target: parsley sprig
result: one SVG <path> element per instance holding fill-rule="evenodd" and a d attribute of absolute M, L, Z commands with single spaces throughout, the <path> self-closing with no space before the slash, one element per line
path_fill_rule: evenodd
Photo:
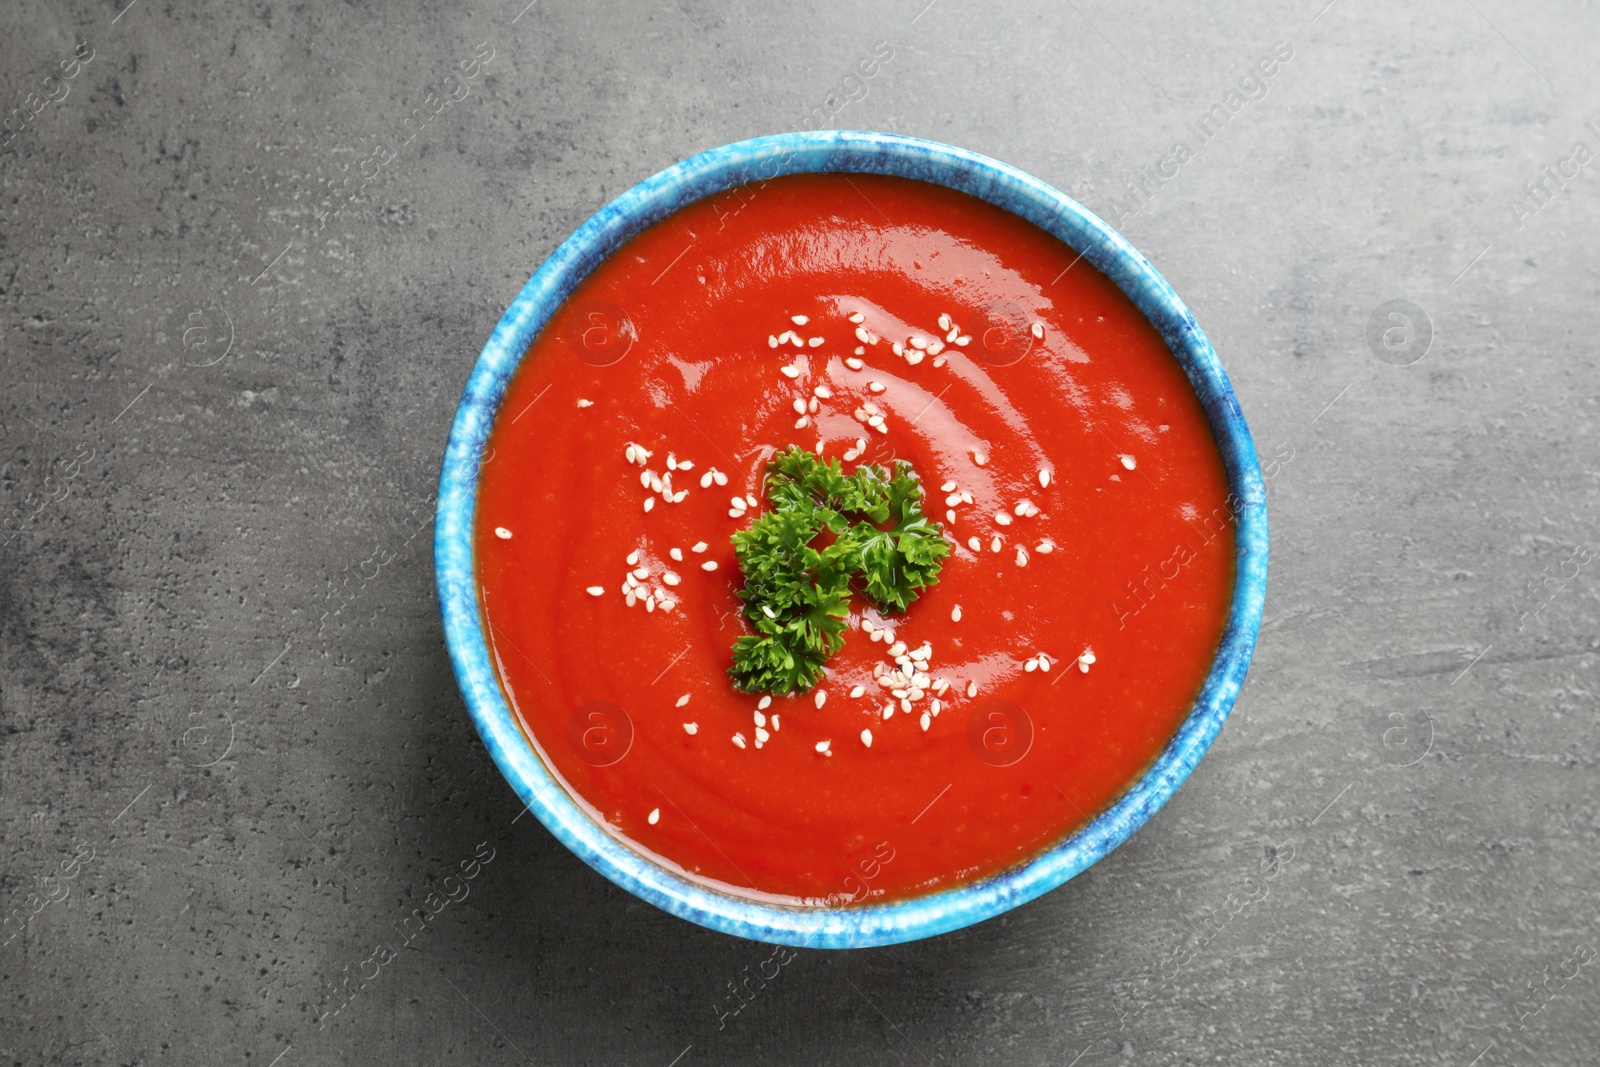
<path fill-rule="evenodd" d="M 745 579 L 743 615 L 756 631 L 736 640 L 730 674 L 737 689 L 749 693 L 790 693 L 810 690 L 821 678 L 826 661 L 843 645 L 853 581 L 860 574 L 865 595 L 883 612 L 904 612 L 923 590 L 936 582 L 949 548 L 940 526 L 923 516 L 921 482 L 909 463 L 896 462 L 892 471 L 866 464 L 845 476 L 837 460 L 824 460 L 795 445 L 768 462 L 765 492 L 773 508 L 731 538 Z"/>

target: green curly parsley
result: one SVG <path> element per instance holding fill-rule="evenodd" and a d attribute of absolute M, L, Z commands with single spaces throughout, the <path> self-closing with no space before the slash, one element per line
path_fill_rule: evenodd
<path fill-rule="evenodd" d="M 773 508 L 731 538 L 745 581 L 743 614 L 756 631 L 735 641 L 731 674 L 735 687 L 745 693 L 790 693 L 808 691 L 820 680 L 826 661 L 842 647 L 853 581 L 860 574 L 864 593 L 883 612 L 904 612 L 923 590 L 936 582 L 949 547 L 939 526 L 922 515 L 922 484 L 909 464 L 897 461 L 892 472 L 865 464 L 846 477 L 837 460 L 824 461 L 796 445 L 769 461 L 766 494 Z M 814 544 L 825 531 L 833 540 L 819 548 Z"/>

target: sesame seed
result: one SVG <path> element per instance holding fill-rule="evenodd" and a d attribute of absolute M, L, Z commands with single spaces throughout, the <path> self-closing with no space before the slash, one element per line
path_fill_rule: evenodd
<path fill-rule="evenodd" d="M 857 326 L 855 333 L 856 338 L 861 341 L 863 345 L 871 343 L 870 339 L 870 335 L 864 327 Z"/>
<path fill-rule="evenodd" d="M 806 403 L 804 399 L 798 398 L 792 402 L 793 409 L 799 414 L 805 414 L 806 410 Z"/>
<path fill-rule="evenodd" d="M 936 339 L 928 344 L 927 351 L 930 356 L 938 356 L 943 350 L 945 346 L 943 342 Z M 941 361 L 935 359 L 935 366 L 940 365 Z"/>
<path fill-rule="evenodd" d="M 1017 566 L 1026 566 L 1029 558 L 1025 548 L 1017 546 L 1015 561 Z"/>
<path fill-rule="evenodd" d="M 961 621 L 962 615 L 962 610 L 959 604 L 954 606 L 951 613 L 951 618 L 952 622 L 957 622 Z"/>
<path fill-rule="evenodd" d="M 666 461 L 667 466 L 669 471 L 677 469 L 678 465 L 675 455 L 669 451 Z"/>
<path fill-rule="evenodd" d="M 923 350 L 913 350 L 907 352 L 905 357 L 908 364 L 913 366 L 919 364 L 926 354 Z"/>
<path fill-rule="evenodd" d="M 808 345 L 813 348 L 821 346 L 824 342 L 824 338 L 819 336 L 815 336 L 808 339 Z"/>
<path fill-rule="evenodd" d="M 643 511 L 648 512 L 654 508 L 655 501 L 655 497 L 650 497 L 645 500 L 643 504 Z"/>
<path fill-rule="evenodd" d="M 823 707 L 827 699 L 827 695 L 826 691 L 818 690 L 814 698 L 814 705 L 819 709 Z"/>
<path fill-rule="evenodd" d="M 1039 472 L 1038 477 L 1041 488 L 1048 488 L 1051 478 L 1051 473 L 1049 469 L 1042 468 Z"/>
<path fill-rule="evenodd" d="M 965 347 L 970 344 L 971 340 L 970 335 L 960 335 L 954 339 L 954 343 L 958 346 Z"/>
<path fill-rule="evenodd" d="M 1011 515 L 1001 510 L 994 517 L 995 521 L 998 525 L 1005 526 L 1011 525 L 1013 520 Z"/>
<path fill-rule="evenodd" d="M 791 321 L 796 325 L 803 326 L 809 323 L 809 318 L 804 315 L 791 315 Z"/>
<path fill-rule="evenodd" d="M 698 733 L 698 724 L 694 722 L 683 723 L 683 728 L 686 733 L 692 736 Z"/>
<path fill-rule="evenodd" d="M 878 627 L 869 619 L 863 618 L 861 625 L 862 630 L 869 633 L 874 632 Z"/>
<path fill-rule="evenodd" d="M 742 749 L 746 749 L 746 742 L 742 733 L 736 732 L 732 738 L 733 743 Z"/>
<path fill-rule="evenodd" d="M 753 721 L 755 726 L 760 727 L 765 727 L 767 720 L 766 716 L 762 711 L 758 710 L 753 713 Z"/>
<path fill-rule="evenodd" d="M 945 337 L 946 342 L 955 342 L 960 334 L 959 327 L 952 325 Z"/>
<path fill-rule="evenodd" d="M 747 493 L 744 498 L 748 505 L 753 508 L 758 506 L 758 502 L 754 496 Z"/>
<path fill-rule="evenodd" d="M 709 560 L 702 563 L 701 568 L 704 571 L 710 572 L 718 569 L 717 561 Z"/>
<path fill-rule="evenodd" d="M 631 572 L 633 577 L 641 580 L 646 579 L 650 576 L 650 572 L 648 568 L 641 566 Z"/>
<path fill-rule="evenodd" d="M 678 463 L 678 469 L 684 471 L 688 471 L 692 470 L 694 465 L 691 461 L 685 460 L 680 460 Z"/>
<path fill-rule="evenodd" d="M 681 707 L 686 705 L 690 700 L 691 694 L 686 693 L 676 700 L 676 707 Z"/>
<path fill-rule="evenodd" d="M 577 402 L 577 407 L 580 409 L 587 408 L 593 406 L 593 401 L 581 398 Z"/>
<path fill-rule="evenodd" d="M 969 491 L 963 490 L 960 494 L 962 501 L 967 504 L 971 504 L 974 503 L 974 499 Z"/>
<path fill-rule="evenodd" d="M 935 368 L 940 368 L 946 365 L 947 361 L 946 357 L 941 355 L 934 358 L 931 365 Z"/>
<path fill-rule="evenodd" d="M 981 551 L 981 541 L 975 536 L 969 538 L 967 543 L 969 548 L 975 552 Z"/>
<path fill-rule="evenodd" d="M 929 343 L 923 338 L 916 336 L 908 338 L 908 342 L 911 347 L 916 350 L 925 350 Z"/>
<path fill-rule="evenodd" d="M 739 519 L 744 517 L 745 513 L 743 510 L 731 509 L 727 512 L 730 518 Z"/>
<path fill-rule="evenodd" d="M 600 586 L 592 586 L 587 587 L 587 591 L 590 595 L 598 597 L 604 594 L 604 587 Z"/>
<path fill-rule="evenodd" d="M 776 732 L 780 729 L 780 716 L 776 713 L 771 716 L 771 722 L 773 731 Z"/>
<path fill-rule="evenodd" d="M 1124 454 L 1119 457 L 1121 463 L 1124 468 L 1130 471 L 1136 469 L 1136 460 L 1132 455 Z"/>
<path fill-rule="evenodd" d="M 792 332 L 790 334 L 790 341 L 795 347 L 803 349 L 806 344 L 805 340 L 796 333 Z"/>
<path fill-rule="evenodd" d="M 636 446 L 631 443 L 626 446 L 625 457 L 630 464 L 635 462 L 636 458 Z"/>
<path fill-rule="evenodd" d="M 952 326 L 952 321 L 948 313 L 941 313 L 938 320 L 939 326 L 941 330 L 949 330 Z"/>
<path fill-rule="evenodd" d="M 1048 672 L 1051 667 L 1051 660 L 1045 654 L 1040 654 L 1038 657 L 1039 668 L 1041 672 Z"/>
<path fill-rule="evenodd" d="M 803 415 L 795 421 L 795 429 L 804 429 L 810 425 L 810 420 L 807 416 Z"/>
<path fill-rule="evenodd" d="M 776 612 L 769 606 L 764 604 L 761 606 L 764 614 L 770 619 L 776 619 Z"/>
<path fill-rule="evenodd" d="M 936 717 L 942 709 L 942 700 L 935 698 L 930 701 L 929 710 L 932 715 Z"/>
<path fill-rule="evenodd" d="M 1036 659 L 1029 659 L 1026 663 L 1024 668 L 1025 672 L 1031 673 L 1036 671 L 1038 668 L 1038 663 Z"/>
<path fill-rule="evenodd" d="M 861 685 L 857 685 L 851 689 L 849 694 L 851 698 L 858 699 L 864 695 L 865 691 L 865 687 Z"/>
<path fill-rule="evenodd" d="M 686 497 L 689 491 L 685 489 L 686 490 L 681 490 L 669 498 L 672 503 L 681 503 Z"/>
<path fill-rule="evenodd" d="M 997 533 L 992 539 L 990 545 L 991 551 L 997 553 L 1000 551 L 1003 543 L 1002 538 Z"/>
<path fill-rule="evenodd" d="M 702 475 L 699 483 L 702 489 L 708 488 L 711 484 L 713 479 L 713 474 L 709 471 Z"/>
<path fill-rule="evenodd" d="M 864 362 L 860 359 L 853 356 L 844 360 L 846 366 L 853 370 L 858 371 L 864 369 Z"/>
<path fill-rule="evenodd" d="M 713 478 L 718 486 L 726 486 L 728 480 L 725 474 L 713 468 L 712 470 Z"/>
<path fill-rule="evenodd" d="M 742 495 L 740 496 L 734 496 L 730 498 L 730 506 L 734 508 L 742 510 L 747 506 Z"/>
<path fill-rule="evenodd" d="M 865 348 L 861 346 L 857 346 L 853 351 L 855 356 L 861 356 L 865 354 Z M 854 369 L 860 369 L 859 367 Z"/>
<path fill-rule="evenodd" d="M 831 755 L 830 748 L 831 742 L 826 740 L 815 743 L 815 751 L 827 755 Z"/>
<path fill-rule="evenodd" d="M 511 531 L 504 527 L 495 527 L 495 536 L 500 539 L 510 539 L 512 535 Z"/>
<path fill-rule="evenodd" d="M 655 808 L 650 813 L 648 817 L 648 823 L 651 825 L 655 825 L 659 822 L 660 816 L 660 808 Z"/>
<path fill-rule="evenodd" d="M 966 695 L 970 698 L 976 697 L 978 690 L 978 683 L 974 680 L 970 680 L 966 690 Z"/>
<path fill-rule="evenodd" d="M 952 525 L 956 523 L 957 519 L 955 510 L 947 510 L 946 515 L 947 522 Z"/>
<path fill-rule="evenodd" d="M 972 455 L 973 461 L 976 466 L 981 467 L 985 466 L 988 460 L 987 456 L 982 452 L 978 451 L 974 451 Z"/>
<path fill-rule="evenodd" d="M 759 709 L 763 710 L 770 706 L 772 702 L 772 697 L 768 695 L 762 697 L 758 704 Z"/>
<path fill-rule="evenodd" d="M 697 553 L 703 553 L 708 547 L 707 543 L 703 541 L 699 541 L 695 545 L 691 547 L 691 551 Z"/>
<path fill-rule="evenodd" d="M 870 748 L 872 744 L 873 737 L 870 729 L 863 729 L 860 734 L 860 738 L 863 745 Z"/>
<path fill-rule="evenodd" d="M 677 586 L 681 580 L 680 576 L 671 571 L 665 571 L 662 576 L 662 581 L 669 586 Z"/>
<path fill-rule="evenodd" d="M 881 382 L 873 381 L 868 384 L 869 391 L 875 394 L 880 394 L 886 391 L 886 387 Z"/>
<path fill-rule="evenodd" d="M 931 724 L 931 717 L 929 713 L 923 712 L 920 718 L 920 727 L 922 731 L 926 732 L 929 728 Z"/>
<path fill-rule="evenodd" d="M 810 414 L 816 414 L 820 409 L 820 402 L 817 397 L 813 397 L 808 401 L 806 410 Z"/>
<path fill-rule="evenodd" d="M 675 547 L 670 550 L 669 555 L 676 561 L 682 561 L 683 559 L 682 549 Z"/>
<path fill-rule="evenodd" d="M 823 399 L 828 399 L 832 397 L 831 389 L 825 385 L 819 385 L 813 390 L 814 396 Z"/>
<path fill-rule="evenodd" d="M 630 589 L 626 591 L 625 597 L 626 605 L 631 608 L 637 604 L 638 600 L 636 593 Z"/>
<path fill-rule="evenodd" d="M 754 732 L 757 745 L 759 746 L 765 744 L 770 738 L 770 733 L 764 727 L 757 727 Z"/>
<path fill-rule="evenodd" d="M 892 717 L 895 711 L 895 706 L 892 704 L 886 704 L 882 710 L 881 715 L 884 720 L 886 720 Z"/>
<path fill-rule="evenodd" d="M 1043 324 L 1036 321 L 1030 326 L 1030 331 L 1036 339 L 1042 339 L 1045 333 Z"/>
<path fill-rule="evenodd" d="M 797 379 L 800 373 L 799 369 L 793 366 L 787 366 L 780 368 L 780 372 L 791 379 Z"/>
<path fill-rule="evenodd" d="M 769 335 L 768 342 L 769 348 L 777 348 L 779 344 L 779 338 L 775 335 Z"/>

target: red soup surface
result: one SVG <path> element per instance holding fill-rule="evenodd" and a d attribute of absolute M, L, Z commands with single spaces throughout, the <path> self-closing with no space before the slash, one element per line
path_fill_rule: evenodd
<path fill-rule="evenodd" d="M 1235 552 L 1224 466 L 1200 405 L 1176 360 L 1132 302 L 1067 246 L 1017 217 L 954 190 L 892 176 L 804 175 L 771 180 L 688 206 L 629 241 L 579 286 L 535 341 L 509 385 L 484 453 L 474 537 L 486 632 L 505 692 L 537 750 L 575 800 L 627 845 L 699 881 L 745 897 L 800 903 L 899 899 L 974 881 L 1037 856 L 1115 801 L 1154 760 L 1187 715 L 1215 655 L 1230 606 Z M 845 644 L 814 691 L 762 700 L 735 690 L 728 675 L 733 641 L 746 631 L 731 535 L 765 510 L 764 464 L 792 443 L 856 466 L 908 460 L 925 486 L 924 509 L 953 547 L 940 578 L 903 615 L 883 616 L 862 595 L 853 598 Z M 927 687 L 897 698 L 873 673 L 921 648 Z"/>

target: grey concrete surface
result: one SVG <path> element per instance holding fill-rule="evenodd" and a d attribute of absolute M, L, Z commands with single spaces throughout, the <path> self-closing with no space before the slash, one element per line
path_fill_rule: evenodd
<path fill-rule="evenodd" d="M 1593 7 L 1491 0 L 1249 0 L 1224 6 L 906 0 L 882 5 L 268 0 L 9 0 L 0 11 L 0 264 L 0 507 L 0 1061 L 9 1064 L 1077 1064 L 1578 1064 L 1600 1060 L 1596 679 L 1600 501 L 1595 428 L 1600 83 Z M 1268 466 L 1274 557 L 1267 619 L 1249 683 L 1213 751 L 1170 805 L 1107 861 L 1043 899 L 960 934 L 891 949 L 800 956 L 736 1016 L 718 1019 L 728 988 L 768 950 L 682 923 L 613 888 L 525 818 L 471 731 L 448 669 L 433 597 L 428 503 L 458 391 L 498 315 L 547 252 L 610 196 L 687 154 L 748 135 L 822 125 L 897 130 L 972 147 L 1036 173 L 1115 222 L 1183 294 L 1223 355 Z M 469 891 L 391 960 L 371 953 L 479 842 L 489 843 Z M 1268 895 L 1239 905 L 1244 885 L 1274 855 L 1282 867 Z M 844 79 L 882 41 L 894 55 L 870 81 Z M 1239 82 L 1277 45 L 1293 54 L 1260 84 Z M 1193 128 L 1215 104 L 1228 120 L 1203 143 Z M 343 976 L 372 976 L 337 1015 Z"/>

